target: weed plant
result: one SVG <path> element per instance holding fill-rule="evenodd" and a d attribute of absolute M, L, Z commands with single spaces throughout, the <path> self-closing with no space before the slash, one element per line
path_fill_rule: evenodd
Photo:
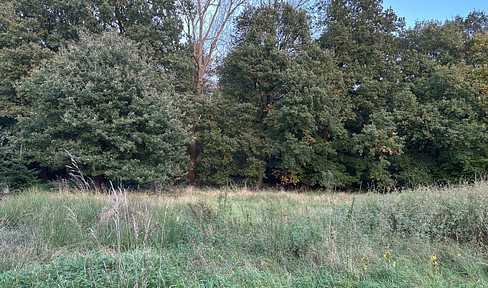
<path fill-rule="evenodd" d="M 29 190 L 21 194 L 4 196 L 0 203 L 0 287 L 326 287 L 488 287 L 488 182 L 478 182 L 471 185 L 422 188 L 401 193 L 381 194 L 307 193 L 227 189 L 208 191 L 193 191 L 153 195 L 129 192 L 115 188 L 100 194 L 65 188 L 54 191 Z"/>

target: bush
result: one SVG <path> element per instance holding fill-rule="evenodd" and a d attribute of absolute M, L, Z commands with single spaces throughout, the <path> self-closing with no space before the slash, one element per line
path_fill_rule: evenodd
<path fill-rule="evenodd" d="M 61 51 L 53 60 L 39 70 L 34 72 L 30 78 L 22 84 L 21 93 L 33 102 L 32 116 L 21 120 L 20 125 L 24 130 L 23 139 L 37 161 L 46 166 L 61 167 L 71 163 L 71 155 L 77 163 L 84 174 L 94 176 L 100 181 L 104 178 L 114 181 L 132 181 L 140 183 L 170 182 L 184 175 L 188 161 L 186 145 L 189 139 L 186 127 L 182 124 L 182 113 L 175 104 L 179 97 L 169 83 L 169 77 L 149 61 L 130 41 L 114 34 L 106 33 L 98 38 L 82 37 L 80 44 Z"/>
<path fill-rule="evenodd" d="M 9 141 L 5 135 L 0 134 L 0 189 L 20 189 L 28 187 L 36 183 L 35 172 L 28 169 L 24 151 Z"/>

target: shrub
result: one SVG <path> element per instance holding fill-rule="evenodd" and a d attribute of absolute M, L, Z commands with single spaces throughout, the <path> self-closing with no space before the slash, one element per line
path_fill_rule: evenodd
<path fill-rule="evenodd" d="M 140 183 L 169 182 L 182 176 L 186 170 L 187 159 L 186 144 L 189 138 L 186 129 L 181 123 L 181 112 L 175 104 L 178 98 L 169 82 L 169 78 L 159 69 L 150 63 L 144 55 L 130 41 L 114 34 L 106 33 L 96 39 L 85 36 L 81 39 L 80 44 L 61 51 L 52 61 L 34 73 L 21 87 L 21 92 L 33 102 L 32 116 L 21 120 L 21 126 L 24 130 L 24 141 L 37 161 L 47 166 L 62 167 L 70 163 L 71 153 L 85 175 L 98 176 L 99 182 L 104 178 L 114 181 L 134 181 Z"/>

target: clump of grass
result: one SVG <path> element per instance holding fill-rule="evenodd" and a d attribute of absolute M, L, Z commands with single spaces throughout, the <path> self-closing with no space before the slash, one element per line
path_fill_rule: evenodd
<path fill-rule="evenodd" d="M 378 227 L 382 227 L 381 231 L 385 236 L 392 235 L 397 235 L 401 237 L 412 237 L 429 239 L 435 241 L 447 241 L 452 240 L 458 243 L 486 246 L 488 242 L 488 192 L 485 184 L 478 183 L 472 186 L 464 185 L 455 187 L 445 188 L 430 187 L 387 196 L 377 195 L 370 195 L 364 199 L 363 203 L 356 212 L 359 224 L 368 227 L 371 233 L 378 233 Z"/>
<path fill-rule="evenodd" d="M 384 195 L 372 193 L 357 195 L 335 193 L 307 194 L 268 191 L 260 192 L 229 190 L 153 195 L 130 193 L 122 189 L 113 188 L 107 194 L 93 194 L 81 191 L 66 191 L 50 192 L 34 190 L 4 198 L 0 204 L 0 287 L 41 287 L 64 286 L 103 287 L 166 287 L 171 285 L 179 287 L 213 286 L 272 287 L 416 287 L 479 287 L 488 286 L 487 239 L 488 183 L 442 188 L 426 188 Z"/>

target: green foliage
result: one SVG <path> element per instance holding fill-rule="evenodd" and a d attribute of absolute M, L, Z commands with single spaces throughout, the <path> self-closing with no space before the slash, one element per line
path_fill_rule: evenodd
<path fill-rule="evenodd" d="M 2 125 L 2 132 L 5 132 L 14 122 L 15 118 L 22 106 L 26 105 L 27 100 L 16 94 L 15 87 L 15 83 L 23 77 L 27 76 L 30 71 L 44 60 L 53 56 L 50 50 L 43 50 L 38 37 L 35 32 L 30 32 L 35 21 L 28 18 L 23 18 L 16 12 L 20 3 L 9 1 L 3 1 L 0 5 L 0 121 L 9 123 L 9 125 Z"/>
<path fill-rule="evenodd" d="M 20 122 L 24 130 L 24 142 L 32 152 L 35 159 L 44 165 L 59 167 L 70 163 L 67 153 L 71 153 L 85 175 L 102 176 L 113 181 L 121 180 L 148 183 L 159 181 L 167 182 L 181 176 L 186 166 L 185 146 L 188 135 L 181 123 L 177 106 L 178 98 L 164 73 L 152 66 L 136 47 L 125 39 L 113 34 L 104 34 L 96 40 L 89 37 L 83 38 L 81 44 L 62 50 L 51 62 L 34 73 L 21 87 L 22 94 L 29 98 L 34 104 L 30 115 Z"/>
<path fill-rule="evenodd" d="M 295 185 L 299 183 L 309 185 L 333 186 L 342 172 L 331 165 L 330 159 L 335 153 L 330 140 L 341 135 L 348 108 L 342 107 L 343 99 L 341 94 L 333 91 L 339 81 L 331 62 L 330 56 L 311 41 L 309 21 L 306 13 L 287 4 L 277 4 L 252 8 L 242 13 L 237 22 L 237 36 L 235 40 L 235 47 L 227 57 L 220 71 L 223 97 L 232 103 L 235 111 L 248 111 L 237 120 L 242 124 L 238 132 L 229 131 L 233 137 L 239 135 L 236 140 L 240 148 L 231 158 L 246 161 L 239 165 L 257 169 L 243 175 L 261 178 L 266 175 L 268 181 Z"/>
<path fill-rule="evenodd" d="M 50 1 L 46 3 L 41 1 L 13 0 L 1 2 L 0 17 L 0 98 L 0 117 L 6 117 L 15 118 L 19 108 L 27 104 L 21 95 L 17 95 L 14 88 L 16 82 L 27 75 L 44 60 L 50 59 L 59 49 L 79 41 L 80 30 L 89 33 L 100 33 L 110 28 L 129 38 L 139 45 L 145 47 L 153 61 L 179 76 L 178 88 L 187 89 L 183 80 L 189 76 L 184 76 L 189 68 L 185 68 L 185 51 L 179 44 L 179 34 L 182 28 L 176 17 L 176 7 L 172 1 L 152 1 L 150 6 L 146 1 L 108 1 L 88 0 L 64 1 Z"/>
<path fill-rule="evenodd" d="M 126 37 L 146 51 L 146 55 L 154 62 L 161 66 L 165 71 L 174 75 L 175 77 L 172 83 L 177 91 L 186 91 L 191 90 L 192 84 L 193 63 L 189 55 L 189 49 L 183 45 L 181 39 L 182 25 L 177 14 L 176 1 L 170 0 L 154 0 L 150 2 L 139 0 L 135 1 L 131 0 L 103 0 L 99 1 L 87 0 L 91 11 L 97 11 L 97 18 L 99 22 L 100 28 L 108 27 L 119 34 Z"/>
<path fill-rule="evenodd" d="M 462 60 L 464 55 L 463 50 L 464 45 L 463 40 L 463 32 L 460 26 L 453 22 L 447 22 L 443 24 L 441 22 L 433 21 L 417 22 L 414 28 L 405 31 L 405 42 L 409 48 L 428 56 L 432 60 L 436 61 L 444 65 L 451 63 L 458 63 Z"/>
<path fill-rule="evenodd" d="M 361 223 L 376 230 L 376 225 L 380 225 L 385 229 L 386 233 L 401 234 L 406 237 L 410 236 L 438 241 L 450 240 L 465 243 L 479 243 L 486 246 L 488 231 L 485 225 L 486 212 L 479 208 L 487 204 L 485 200 L 473 195 L 473 190 L 461 187 L 457 188 L 437 189 L 422 188 L 413 193 L 405 193 L 387 201 L 382 198 L 371 197 L 364 205 L 365 211 L 357 210 Z"/>
<path fill-rule="evenodd" d="M 333 62 L 342 75 L 343 87 L 340 92 L 346 100 L 341 103 L 342 107 L 346 107 L 352 112 L 345 123 L 345 134 L 337 149 L 342 156 L 334 161 L 345 167 L 350 180 L 342 184 L 343 187 L 359 186 L 361 182 L 387 187 L 394 185 L 390 171 L 390 158 L 395 158 L 402 153 L 403 139 L 397 136 L 396 112 L 390 109 L 392 96 L 403 90 L 403 85 L 400 81 L 402 69 L 399 62 L 401 54 L 398 45 L 398 38 L 394 35 L 401 30 L 404 24 L 403 19 L 397 17 L 391 9 L 383 10 L 382 1 L 372 0 L 339 0 L 328 3 L 324 1 L 318 4 L 321 11 L 320 21 L 323 32 L 319 40 L 322 48 L 328 51 L 333 51 Z"/>
<path fill-rule="evenodd" d="M 466 77 L 469 67 L 460 65 L 448 67 L 436 66 L 431 73 L 416 80 L 412 90 L 418 103 L 414 104 L 401 112 L 403 120 L 400 129 L 401 135 L 405 137 L 406 145 L 414 154 L 420 152 L 428 158 L 432 158 L 435 167 L 432 171 L 435 179 L 439 181 L 454 181 L 460 177 L 471 177 L 485 173 L 486 166 L 473 163 L 483 152 L 482 148 L 487 139 L 486 126 L 479 122 L 480 112 L 479 103 L 475 96 L 475 92 Z"/>
<path fill-rule="evenodd" d="M 11 142 L 13 141 L 8 141 L 6 135 L 0 134 L 0 188 L 18 189 L 28 187 L 36 182 L 35 173 L 27 168 L 27 161 L 25 155 L 25 151 Z"/>
<path fill-rule="evenodd" d="M 488 31 L 488 17 L 484 11 L 476 10 L 470 12 L 466 17 L 456 16 L 454 21 L 457 25 L 461 27 L 465 38 L 469 39 L 478 33 L 484 33 Z"/>
<path fill-rule="evenodd" d="M 103 0 L 45 1 L 5 0 L 0 3 L 0 133 L 11 136 L 1 144 L 6 148 L 1 165 L 22 174 L 27 158 L 17 159 L 20 149 L 18 135 L 24 135 L 27 143 L 36 150 L 31 167 L 49 165 L 51 170 L 66 164 L 67 155 L 61 156 L 63 150 L 70 150 L 86 174 L 113 179 L 125 178 L 137 182 L 152 182 L 164 171 L 174 169 L 173 176 L 161 176 L 166 180 L 182 173 L 184 165 L 171 166 L 162 163 L 187 163 L 183 158 L 163 155 L 180 155 L 182 138 L 175 134 L 159 142 L 136 134 L 168 129 L 180 125 L 192 127 L 190 154 L 200 184 L 223 185 L 230 182 L 280 184 L 289 187 L 337 187 L 345 189 L 373 186 L 384 188 L 470 179 L 488 172 L 488 81 L 488 18 L 484 11 L 474 11 L 465 17 L 457 16 L 452 22 L 423 21 L 408 29 L 392 9 L 385 9 L 381 0 L 325 0 L 316 2 L 315 27 L 311 27 L 312 19 L 304 9 L 280 1 L 247 6 L 235 22 L 231 47 L 226 52 L 217 73 L 219 84 L 209 95 L 196 95 L 191 43 L 180 40 L 183 29 L 178 4 L 172 0 Z M 130 45 L 144 51 L 145 61 L 157 67 L 150 81 L 134 74 L 142 68 L 136 63 L 127 75 L 117 66 L 70 58 L 53 78 L 46 71 L 61 63 L 59 59 L 78 49 L 67 47 L 86 46 L 86 35 L 103 35 L 107 30 L 132 41 Z M 158 100 L 136 102 L 147 88 L 168 91 L 171 107 L 157 112 Z M 124 122 L 129 109 L 142 118 L 148 106 L 150 116 L 141 122 Z M 94 51 L 86 57 L 104 57 L 115 64 L 118 52 L 99 53 Z M 70 93 L 87 96 L 73 108 L 70 103 L 52 99 L 71 99 Z M 164 122 L 173 124 L 165 126 L 150 118 L 168 112 Z M 35 112 L 45 104 L 46 115 L 40 117 Z M 132 85 L 132 76 L 142 82 L 141 86 Z M 59 91 L 47 86 L 37 89 L 44 80 Z M 19 119 L 28 129 L 20 133 Z M 118 120 L 108 125 L 99 124 L 112 119 Z M 19 82 L 34 77 L 21 87 Z M 60 109 L 49 110 L 51 103 Z M 69 61 L 82 63 L 78 67 Z M 133 170 L 137 176 L 129 176 Z"/>
<path fill-rule="evenodd" d="M 223 185 L 228 184 L 230 180 L 237 181 L 242 180 L 251 168 L 246 163 L 244 159 L 236 158 L 237 153 L 242 152 L 244 147 L 239 146 L 246 142 L 241 133 L 250 122 L 244 122 L 243 111 L 238 110 L 229 99 L 216 95 L 205 105 L 201 114 L 203 116 L 198 125 L 203 146 L 198 156 L 196 164 L 200 183 Z M 252 179 L 252 175 L 249 175 Z"/>
<path fill-rule="evenodd" d="M 201 151 L 197 164 L 201 183 L 223 184 L 230 180 L 255 181 L 260 185 L 263 175 L 271 183 L 325 187 L 359 187 L 362 183 L 381 187 L 451 181 L 464 177 L 470 178 L 486 173 L 486 136 L 486 89 L 483 85 L 484 37 L 471 31 L 484 31 L 483 14 L 471 13 L 469 19 L 442 23 L 424 21 L 408 31 L 403 31 L 403 19 L 397 17 L 393 11 L 383 9 L 380 0 L 338 0 L 318 4 L 322 34 L 318 42 L 322 49 L 311 39 L 308 14 L 289 5 L 278 3 L 249 8 L 237 19 L 234 46 L 220 69 L 221 96 L 215 97 L 203 114 Z M 471 67 L 464 64 L 465 56 L 473 63 Z"/>
<path fill-rule="evenodd" d="M 437 180 L 434 173 L 438 167 L 435 160 L 430 155 L 426 155 L 423 153 L 419 153 L 414 150 L 403 154 L 402 157 L 397 157 L 391 161 L 391 168 L 395 181 L 400 185 L 404 187 L 416 187 L 424 185 L 434 185 Z"/>
<path fill-rule="evenodd" d="M 69 45 L 80 42 L 80 32 L 91 34 L 99 34 L 107 30 L 112 30 L 133 40 L 134 45 L 145 50 L 147 56 L 168 74 L 176 75 L 176 78 L 169 78 L 178 91 L 187 91 L 191 85 L 190 73 L 191 63 L 185 48 L 180 43 L 181 24 L 176 15 L 176 8 L 173 1 L 153 1 L 149 4 L 145 1 L 104 1 L 92 0 L 58 1 L 39 1 L 7 0 L 0 3 L 0 123 L 2 133 L 11 133 L 20 129 L 16 126 L 19 116 L 29 117 L 27 110 L 31 109 L 32 99 L 25 98 L 26 94 L 18 93 L 15 88 L 21 79 L 29 76 L 36 67 L 43 65 L 59 52 Z M 13 137 L 11 141 L 19 141 Z"/>

